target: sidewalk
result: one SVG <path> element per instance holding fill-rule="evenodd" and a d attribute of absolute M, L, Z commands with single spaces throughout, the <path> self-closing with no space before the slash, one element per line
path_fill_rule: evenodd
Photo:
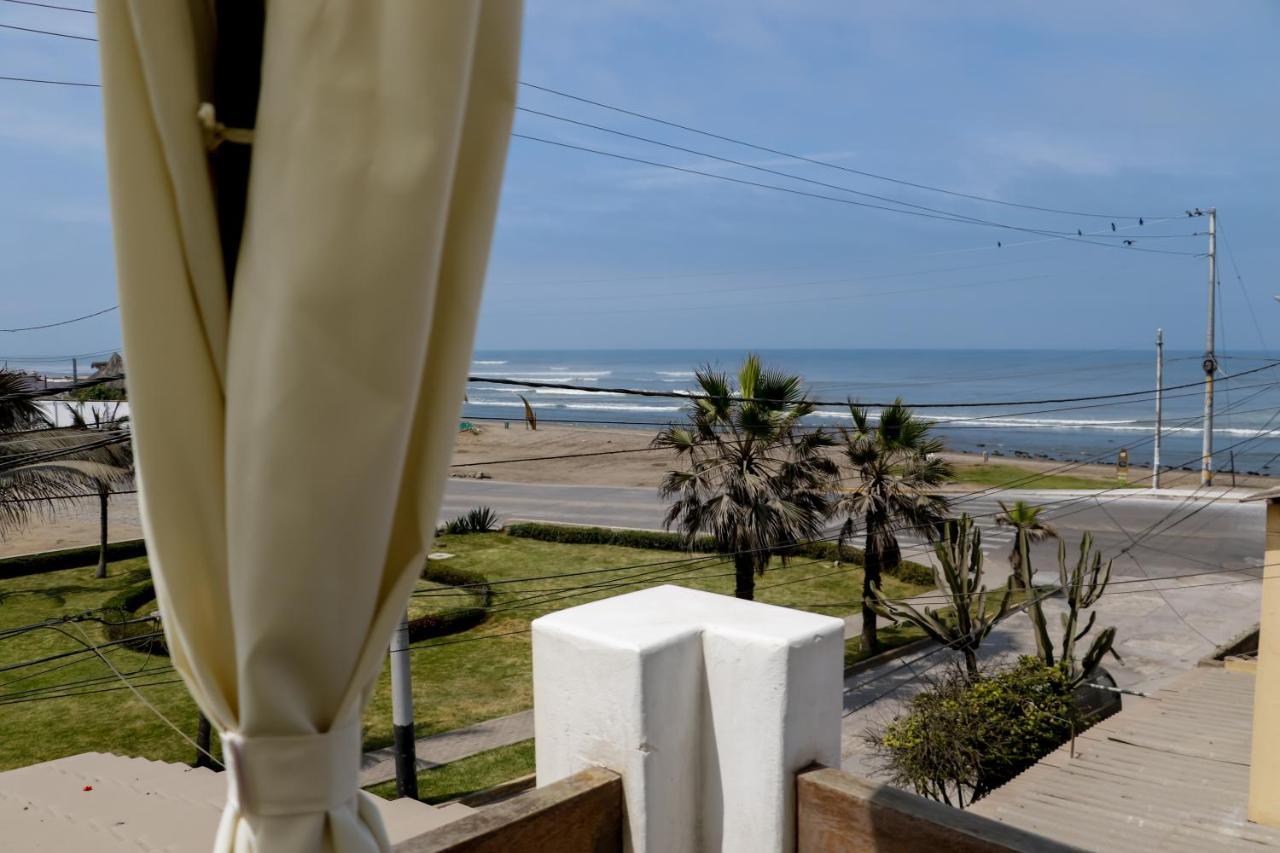
<path fill-rule="evenodd" d="M 416 766 L 419 771 L 430 769 L 493 749 L 514 744 L 534 737 L 533 711 L 530 710 L 485 721 L 462 728 L 417 739 L 415 743 Z M 388 747 L 363 754 L 359 785 L 363 787 L 394 780 L 396 775 L 394 747 Z"/>

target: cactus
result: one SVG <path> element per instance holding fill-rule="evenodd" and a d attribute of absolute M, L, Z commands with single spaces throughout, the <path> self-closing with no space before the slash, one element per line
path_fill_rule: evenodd
<path fill-rule="evenodd" d="M 1116 629 L 1111 626 L 1096 635 L 1082 660 L 1076 658 L 1076 644 L 1093 628 L 1097 613 L 1092 610 L 1083 628 L 1077 631 L 1078 620 L 1083 609 L 1091 608 L 1102 595 L 1109 581 L 1112 565 L 1112 560 L 1103 561 L 1101 553 L 1092 549 L 1092 536 L 1086 532 L 1081 539 L 1079 556 L 1073 568 L 1068 572 L 1064 543 L 1059 544 L 1059 575 L 1061 588 L 1065 596 L 1068 610 L 1062 615 L 1063 635 L 1060 663 L 1068 669 L 1073 683 L 1078 684 L 1098 665 L 1108 652 L 1120 661 L 1120 657 L 1113 647 Z"/>
<path fill-rule="evenodd" d="M 937 642 L 959 650 L 964 654 L 966 669 L 971 678 L 979 674 L 977 652 L 983 640 L 1008 611 L 1013 589 L 1013 578 L 1006 585 L 999 606 L 990 615 L 986 611 L 988 591 L 982 584 L 983 572 L 983 553 L 981 549 L 981 532 L 967 515 L 962 515 L 958 521 L 946 521 L 942 539 L 935 544 L 936 565 L 933 569 L 938 587 L 950 600 L 950 612 L 927 607 L 918 608 L 906 602 L 895 602 L 883 597 L 879 590 L 873 590 L 873 607 L 877 613 L 895 621 L 906 621 L 916 626 Z"/>
<path fill-rule="evenodd" d="M 1033 625 L 1033 634 L 1036 644 L 1037 656 L 1048 665 L 1054 665 L 1054 651 L 1052 642 L 1049 636 L 1048 627 L 1039 596 L 1035 593 L 1032 579 L 1034 571 L 1029 554 L 1029 537 L 1018 536 L 1018 547 L 1019 559 L 1014 567 L 1017 575 L 1016 583 L 1031 596 L 1027 611 Z"/>
<path fill-rule="evenodd" d="M 1067 609 L 1061 616 L 1063 634 L 1060 648 L 1057 652 L 1049 636 L 1040 595 L 1033 596 L 1026 611 L 1033 624 L 1038 656 L 1048 666 L 1059 665 L 1068 673 L 1073 687 L 1081 683 L 1100 663 L 1108 653 L 1117 659 L 1121 659 L 1114 647 L 1116 628 L 1108 627 L 1095 636 L 1083 658 L 1077 658 L 1077 643 L 1091 631 L 1096 621 L 1096 612 L 1091 610 L 1082 629 L 1078 627 L 1082 611 L 1091 608 L 1103 594 L 1110 578 L 1112 560 L 1103 561 L 1101 552 L 1093 551 L 1091 534 L 1085 533 L 1080 541 L 1079 556 L 1074 566 L 1068 569 L 1065 544 L 1060 541 L 1058 550 L 1059 588 L 1064 596 Z M 1019 569 L 1023 576 L 1023 582 L 1029 584 L 1033 571 L 1024 541 L 1021 548 Z"/>

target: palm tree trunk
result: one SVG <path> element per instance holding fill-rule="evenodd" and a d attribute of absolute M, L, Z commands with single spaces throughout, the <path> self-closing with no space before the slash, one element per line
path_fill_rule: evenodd
<path fill-rule="evenodd" d="M 869 605 L 872 595 L 873 584 L 871 578 L 870 561 L 867 561 L 867 568 L 864 572 L 863 587 L 861 640 L 862 648 L 869 654 L 873 654 L 879 651 L 876 622 L 877 614 Z"/>
<path fill-rule="evenodd" d="M 747 600 L 754 600 L 755 567 L 753 555 L 746 553 L 739 553 L 734 556 L 735 578 L 735 597 Z"/>
<path fill-rule="evenodd" d="M 877 633 L 877 615 L 870 605 L 874 591 L 881 588 L 881 556 L 879 522 L 869 513 L 865 520 L 864 575 L 863 579 L 861 643 L 865 653 L 873 654 L 879 651 L 879 645 Z"/>
<path fill-rule="evenodd" d="M 1021 555 L 1021 543 L 1022 537 L 1026 534 L 1020 529 L 1016 529 L 1011 552 L 1009 558 L 1014 587 L 1016 590 L 1024 590 L 1028 588 L 1024 582 Z"/>
<path fill-rule="evenodd" d="M 104 486 L 99 486 L 100 518 L 100 553 L 98 566 L 95 578 L 102 579 L 107 577 L 107 552 L 109 524 L 108 519 L 108 514 L 110 490 Z"/>

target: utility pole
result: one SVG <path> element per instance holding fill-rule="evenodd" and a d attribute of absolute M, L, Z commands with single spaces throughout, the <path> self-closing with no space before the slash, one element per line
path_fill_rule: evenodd
<path fill-rule="evenodd" d="M 77 359 L 73 358 L 72 361 L 72 372 L 73 386 L 78 383 L 78 368 Z"/>
<path fill-rule="evenodd" d="M 1214 346 L 1216 288 L 1216 209 L 1211 207 L 1207 210 L 1208 222 L 1208 268 L 1209 274 L 1207 340 L 1203 366 L 1205 377 L 1205 394 L 1203 428 L 1201 486 L 1211 486 L 1213 481 L 1213 396 L 1214 378 L 1217 368 Z"/>
<path fill-rule="evenodd" d="M 410 656 L 407 608 L 392 635 L 390 646 L 390 658 L 394 745 L 397 793 L 401 797 L 418 798 Z"/>
<path fill-rule="evenodd" d="M 1156 337 L 1156 374 L 1155 415 L 1155 431 L 1153 451 L 1152 476 L 1152 488 L 1158 490 L 1160 486 L 1160 479 L 1162 428 L 1163 367 L 1163 330 L 1158 327 Z"/>

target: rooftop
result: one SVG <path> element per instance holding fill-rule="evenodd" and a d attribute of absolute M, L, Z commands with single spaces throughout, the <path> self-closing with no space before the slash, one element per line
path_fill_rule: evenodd
<path fill-rule="evenodd" d="M 970 811 L 1080 848 L 1115 851 L 1150 851 L 1257 850 L 1259 846 L 1280 846 L 1280 831 L 1247 822 L 1247 810 L 1254 683 L 1252 674 L 1201 666 L 1150 697 L 1125 697 L 1125 710 L 1077 737 L 1074 758 L 1069 745 L 1062 747 L 972 807 Z"/>
<path fill-rule="evenodd" d="M 226 795 L 226 783 L 221 774 L 207 769 L 102 753 L 85 753 L 0 773 L 0 826 L 4 827 L 4 849 L 28 851 L 165 851 L 169 853 L 207 853 L 214 840 Z M 436 808 L 407 798 L 391 801 L 374 798 L 393 845 L 471 813 L 473 809 L 457 804 Z"/>

